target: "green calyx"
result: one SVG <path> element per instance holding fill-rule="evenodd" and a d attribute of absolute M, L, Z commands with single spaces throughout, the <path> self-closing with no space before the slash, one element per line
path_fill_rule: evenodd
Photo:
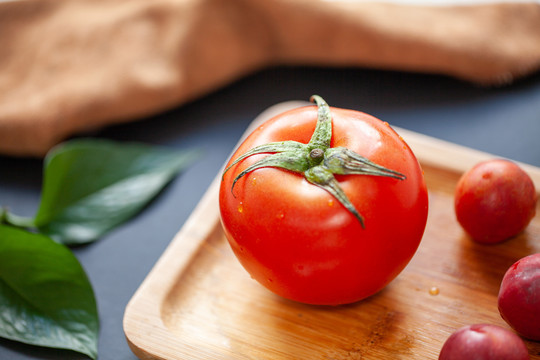
<path fill-rule="evenodd" d="M 403 174 L 386 168 L 373 162 L 349 149 L 341 147 L 330 148 L 332 133 L 332 118 L 328 104 L 319 96 L 313 95 L 310 100 L 318 106 L 318 116 L 316 128 L 308 144 L 292 141 L 275 142 L 257 146 L 240 156 L 228 167 L 224 171 L 223 175 L 233 166 L 252 155 L 266 153 L 270 154 L 245 169 L 237 175 L 232 184 L 231 192 L 239 179 L 245 175 L 259 168 L 268 167 L 280 168 L 299 173 L 303 173 L 307 181 L 327 191 L 341 203 L 360 223 L 363 228 L 365 227 L 363 218 L 350 201 L 340 186 L 334 175 L 365 175 L 389 177 L 401 180 L 407 178 Z"/>

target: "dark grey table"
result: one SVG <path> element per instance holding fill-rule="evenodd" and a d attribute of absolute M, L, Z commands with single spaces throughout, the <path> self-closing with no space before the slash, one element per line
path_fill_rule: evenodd
<path fill-rule="evenodd" d="M 359 69 L 337 69 L 294 67 L 281 67 L 261 71 L 193 102 L 156 116 L 87 135 L 118 140 L 132 140 L 178 148 L 202 148 L 205 156 L 175 180 L 137 217 L 113 231 L 97 242 L 74 250 L 89 275 L 97 297 L 101 323 L 99 359 L 135 359 L 125 340 L 122 323 L 125 306 L 165 248 L 190 214 L 247 126 L 261 111 L 276 103 L 291 100 L 308 100 L 312 94 L 320 94 L 332 106 L 362 110 L 394 125 L 540 167 L 540 74 L 501 88 L 481 88 L 468 83 L 440 76 Z M 40 196 L 42 160 L 0 157 L 0 205 L 9 206 L 17 215 L 32 216 L 37 208 Z M 72 352 L 23 345 L 0 338 L 0 359 L 82 359 L 86 357 Z"/>

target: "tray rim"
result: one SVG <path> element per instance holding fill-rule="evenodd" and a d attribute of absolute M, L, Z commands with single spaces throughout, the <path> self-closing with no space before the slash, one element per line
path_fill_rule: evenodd
<path fill-rule="evenodd" d="M 132 352 L 141 359 L 178 359 L 178 339 L 165 325 L 161 316 L 162 303 L 172 288 L 176 284 L 176 280 L 189 265 L 192 258 L 206 239 L 219 223 L 218 195 L 222 169 L 221 168 L 198 204 L 179 231 L 171 241 L 132 297 L 125 308 L 123 323 L 125 337 Z M 421 165 L 434 167 L 461 174 L 477 163 L 485 160 L 502 157 L 398 127 L 391 127 L 403 138 L 412 149 Z M 264 121 L 286 110 L 305 105 L 310 103 L 298 101 L 290 101 L 277 104 L 263 111 L 248 127 L 238 142 L 237 147 L 250 132 Z M 538 194 L 540 190 L 540 168 L 535 166 L 512 160 L 524 169 L 531 176 Z M 199 220 L 202 216 L 207 219 L 202 228 Z M 158 345 L 153 339 L 157 337 L 161 340 Z M 440 158 L 444 158 L 445 162 L 441 164 Z M 152 332 L 152 337 L 144 336 Z"/>

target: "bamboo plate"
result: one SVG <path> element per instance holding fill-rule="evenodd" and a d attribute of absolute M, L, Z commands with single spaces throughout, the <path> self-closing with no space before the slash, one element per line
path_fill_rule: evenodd
<path fill-rule="evenodd" d="M 453 191 L 460 174 L 480 161 L 494 156 L 401 129 L 396 129 L 414 151 L 424 170 L 429 192 L 430 206 L 427 227 L 418 251 L 404 271 L 381 292 L 363 301 L 348 306 L 330 307 L 305 305 L 289 301 L 274 295 L 250 278 L 235 258 L 223 234 L 219 220 L 218 199 L 219 179 L 218 175 L 186 223 L 170 244 L 128 304 L 124 316 L 124 329 L 130 349 L 141 359 L 311 359 L 437 359 L 441 347 L 449 335 L 461 326 L 477 323 L 490 323 L 508 328 L 497 311 L 497 295 L 501 279 L 508 267 L 524 255 L 540 252 L 540 216 L 536 216 L 523 234 L 501 244 L 489 246 L 472 243 L 457 224 L 453 210 Z M 271 116 L 303 103 L 291 102 L 276 105 L 260 115 L 246 132 Z M 540 168 L 520 164 L 532 177 L 536 187 L 540 190 Z M 540 342 L 525 341 L 532 359 L 540 359 Z"/>

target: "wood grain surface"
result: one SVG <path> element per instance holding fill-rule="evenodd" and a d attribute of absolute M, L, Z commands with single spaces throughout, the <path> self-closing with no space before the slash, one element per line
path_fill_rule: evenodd
<path fill-rule="evenodd" d="M 197 207 L 161 257 L 128 304 L 124 318 L 124 329 L 128 343 L 135 355 L 142 359 L 369 359 L 437 359 L 441 347 L 450 334 L 462 326 L 477 323 L 489 323 L 509 328 L 499 315 L 497 308 L 497 295 L 502 277 L 509 266 L 522 257 L 540 251 L 540 216 L 536 216 L 524 233 L 501 244 L 488 246 L 475 243 L 468 238 L 456 221 L 453 209 L 453 194 L 456 183 L 462 173 L 479 161 L 489 159 L 491 155 L 401 129 L 395 129 L 412 148 L 422 165 L 429 191 L 430 206 L 426 231 L 418 251 L 404 271 L 381 292 L 363 301 L 350 305 L 334 307 L 304 305 L 283 299 L 271 293 L 252 279 L 235 258 L 225 238 L 219 221 L 218 198 L 219 174 Z M 272 115 L 299 104 L 284 102 L 263 113 L 252 126 Z M 532 177 L 538 192 L 540 188 L 540 168 L 521 164 Z M 525 341 L 532 359 L 540 359 L 540 342 Z"/>

